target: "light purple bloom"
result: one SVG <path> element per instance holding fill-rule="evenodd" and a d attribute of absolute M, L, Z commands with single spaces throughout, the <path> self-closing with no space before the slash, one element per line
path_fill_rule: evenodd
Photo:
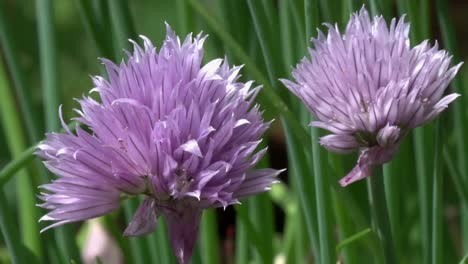
<path fill-rule="evenodd" d="M 229 68 L 227 60 L 215 59 L 202 66 L 204 36 L 200 35 L 193 39 L 190 34 L 182 44 L 177 36 L 167 26 L 167 37 L 159 52 L 147 38 L 143 37 L 144 49 L 134 42 L 134 53 L 129 55 L 128 62 L 117 65 L 106 59 L 102 60 L 110 80 L 97 76 L 93 78 L 95 87 L 92 91 L 99 93 L 100 102 L 88 97 L 78 100 L 82 110 L 75 110 L 80 116 L 75 120 L 91 129 L 91 133 L 77 125 L 75 133 L 49 133 L 46 140 L 39 145 L 37 154 L 45 160 L 44 165 L 59 178 L 41 187 L 46 191 L 39 196 L 44 202 L 41 206 L 50 211 L 40 220 L 55 221 L 48 228 L 104 215 L 118 208 L 121 200 L 125 196 L 145 195 L 145 200 L 141 204 L 123 235 L 130 236 L 143 235 L 153 231 L 159 216 L 164 216 L 167 220 L 172 248 L 180 263 L 187 263 L 191 257 L 201 215 L 203 209 L 239 203 L 238 199 L 268 190 L 281 171 L 270 169 L 251 170 L 267 150 L 255 151 L 270 123 L 264 123 L 258 107 L 253 102 L 260 87 L 252 88 L 252 82 L 238 82 L 240 67 Z"/>
<path fill-rule="evenodd" d="M 432 48 L 427 40 L 411 49 L 408 36 L 410 26 L 404 22 L 404 17 L 392 20 L 388 27 L 382 16 L 370 18 L 368 13 L 363 7 L 360 12 L 352 15 L 343 36 L 337 27 L 327 24 L 328 36 L 319 31 L 317 39 L 312 39 L 314 47 L 309 50 L 311 59 L 304 59 L 293 72 L 294 82 L 282 80 L 285 85 L 304 102 L 317 119 L 310 125 L 328 130 L 333 134 L 321 138 L 320 143 L 332 152 L 347 153 L 360 150 L 358 163 L 347 176 L 340 180 L 340 184 L 344 186 L 371 175 L 372 166 L 379 165 L 390 161 L 398 149 L 403 137 L 412 129 L 430 121 L 440 114 L 459 94 L 449 94 L 443 98 L 444 91 L 459 69 L 462 63 L 450 68 L 451 57 L 443 50 L 439 50 L 437 42 Z"/>

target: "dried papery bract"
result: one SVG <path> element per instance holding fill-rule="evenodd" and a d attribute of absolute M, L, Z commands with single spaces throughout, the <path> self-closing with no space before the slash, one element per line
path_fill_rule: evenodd
<path fill-rule="evenodd" d="M 281 171 L 270 169 L 252 169 L 267 149 L 256 150 L 269 124 L 263 121 L 258 106 L 253 103 L 259 87 L 252 88 L 252 82 L 238 82 L 240 67 L 230 68 L 226 59 L 215 59 L 202 66 L 204 35 L 193 38 L 190 34 L 182 44 L 178 37 L 167 26 L 167 36 L 159 52 L 147 38 L 143 37 L 144 48 L 134 43 L 134 54 L 129 54 L 128 61 L 117 65 L 106 59 L 102 59 L 109 78 L 93 77 L 95 88 L 100 97 L 100 102 L 87 97 L 78 100 L 80 107 L 76 121 L 88 127 L 91 133 L 77 125 L 76 134 L 69 132 L 63 134 L 49 133 L 45 141 L 39 145 L 37 154 L 43 158 L 48 169 L 59 177 L 54 182 L 41 186 L 45 191 L 39 196 L 44 202 L 41 206 L 50 211 L 41 219 L 56 222 L 47 228 L 104 215 L 119 207 L 122 195 L 145 195 L 145 199 L 137 210 L 123 235 L 130 236 L 143 235 L 153 231 L 159 216 L 164 216 L 167 220 L 172 248 L 180 263 L 188 263 L 192 253 L 202 209 L 214 207 L 223 207 L 237 203 L 240 198 L 268 190 Z"/>
<path fill-rule="evenodd" d="M 318 32 L 318 37 L 312 40 L 314 47 L 309 49 L 310 59 L 304 58 L 293 71 L 294 82 L 287 80 L 282 80 L 286 87 L 301 99 L 317 119 L 310 125 L 328 130 L 333 134 L 320 138 L 320 143 L 330 151 L 340 153 L 361 152 L 357 164 L 340 182 L 343 187 L 371 175 L 372 167 L 389 162 L 397 151 L 404 136 L 414 128 L 430 121 L 440 114 L 459 94 L 443 95 L 448 85 L 460 68 L 461 63 L 450 68 L 451 57 L 446 51 L 438 49 L 438 44 L 431 46 L 427 40 L 412 48 L 408 37 L 410 26 L 404 22 L 404 17 L 393 19 L 388 26 L 382 15 L 371 18 L 364 7 L 359 12 L 352 15 L 342 35 L 337 26 L 327 24 L 328 35 Z"/>

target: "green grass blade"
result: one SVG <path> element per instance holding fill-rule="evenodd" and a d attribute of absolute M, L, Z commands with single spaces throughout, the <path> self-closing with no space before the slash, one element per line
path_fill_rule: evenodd
<path fill-rule="evenodd" d="M 348 213 L 342 200 L 338 198 L 338 196 L 335 191 L 333 196 L 332 196 L 334 204 L 334 209 L 339 232 L 339 236 L 342 241 L 338 244 L 337 249 L 337 254 L 339 259 L 342 253 L 342 258 L 344 263 L 351 264 L 355 264 L 360 263 L 357 250 L 355 250 L 355 247 L 348 247 L 346 246 L 340 247 L 340 245 L 345 243 L 345 241 L 348 241 L 348 238 L 354 237 L 354 224 Z"/>
<path fill-rule="evenodd" d="M 92 0 L 77 0 L 75 1 L 78 6 L 83 23 L 90 36 L 95 44 L 100 55 L 107 58 L 114 58 L 115 53 L 110 38 L 109 29 L 105 27 L 107 23 L 104 22 L 105 16 L 102 14 L 97 14 L 93 8 Z"/>
<path fill-rule="evenodd" d="M 2 188 L 15 174 L 17 172 L 22 168 L 28 165 L 28 164 L 34 157 L 33 153 L 34 153 L 36 149 L 36 145 L 30 147 L 26 150 L 17 155 L 17 157 L 9 163 L 2 168 L 0 172 L 0 188 Z"/>
<path fill-rule="evenodd" d="M 14 264 L 18 264 L 25 263 L 24 258 L 25 253 L 20 242 L 21 240 L 20 236 L 17 233 L 17 229 L 15 225 L 16 221 L 13 217 L 14 215 L 13 211 L 9 208 L 7 200 L 2 190 L 0 190 L 0 227 L 6 246 L 7 246 L 11 262 Z"/>
<path fill-rule="evenodd" d="M 318 247 L 319 243 L 317 222 L 315 194 L 314 181 L 310 168 L 303 152 L 301 152 L 303 145 L 304 144 L 293 136 L 289 128 L 285 126 L 285 132 L 288 151 L 289 171 L 295 192 L 298 193 L 299 201 L 304 214 L 307 233 L 309 242 L 310 242 L 313 249 L 313 253 L 317 256 L 319 251 Z M 320 263 L 318 258 L 316 263 Z"/>
<path fill-rule="evenodd" d="M 375 166 L 374 169 L 374 175 L 368 178 L 369 188 L 369 196 L 370 204 L 372 215 L 373 223 L 373 227 L 381 242 L 382 247 L 384 255 L 384 264 L 394 264 L 398 263 L 396 259 L 393 241 L 392 234 L 390 226 L 386 200 L 385 193 L 383 174 L 383 170 L 382 166 Z"/>
<path fill-rule="evenodd" d="M 16 45 L 11 37 L 13 36 L 10 26 L 7 23 L 5 13 L 5 5 L 4 1 L 0 1 L 0 45 L 1 45 L 4 58 L 11 76 L 21 111 L 27 133 L 29 143 L 33 143 L 38 141 L 40 132 L 38 124 L 39 120 L 36 113 L 33 109 L 30 90 L 28 91 L 24 72 L 21 68 L 19 55 L 16 49 Z"/>
<path fill-rule="evenodd" d="M 55 32 L 53 22 L 53 9 L 51 0 L 37 0 L 36 5 L 40 58 L 41 76 L 41 80 L 47 131 L 57 131 L 60 127 L 60 120 L 57 112 L 59 107 L 59 94 L 57 58 L 57 49 L 55 43 Z M 81 262 L 78 248 L 74 239 L 70 239 L 74 234 L 69 226 L 64 226 L 54 229 L 54 233 L 58 248 L 63 260 L 67 262 L 71 259 Z"/>
<path fill-rule="evenodd" d="M 18 171 L 17 188 L 18 194 L 19 213 L 20 217 L 19 226 L 21 230 L 21 237 L 24 244 L 32 253 L 40 259 L 42 256 L 41 244 L 39 235 L 38 214 L 38 209 L 35 204 L 36 200 L 34 195 L 36 190 L 33 184 L 32 179 L 25 169 Z M 20 117 L 16 115 L 18 112 L 14 104 L 15 100 L 10 88 L 5 71 L 2 64 L 0 62 L 0 98 L 2 98 L 2 102 L 0 105 L 0 116 L 10 152 L 13 159 L 20 156 L 23 150 L 26 149 L 26 143 L 24 139 L 23 130 L 20 121 Z"/>
<path fill-rule="evenodd" d="M 53 22 L 53 12 L 51 0 L 37 0 L 36 5 L 39 47 L 40 58 L 41 80 L 45 114 L 46 128 L 47 131 L 54 131 L 60 129 L 60 121 L 57 113 L 59 106 L 59 94 L 57 58 L 55 40 L 55 36 Z"/>
<path fill-rule="evenodd" d="M 467 253 L 459 263 L 460 264 L 467 264 L 468 262 L 468 255 Z"/>
<path fill-rule="evenodd" d="M 463 97 L 452 105 L 453 112 L 454 124 L 453 130 L 455 135 L 457 163 L 458 170 L 461 177 L 460 182 L 463 182 L 464 187 L 468 186 L 468 174 L 467 157 L 466 152 L 468 148 L 468 142 L 465 138 L 467 134 L 466 114 L 467 104 L 466 98 Z M 441 31 L 443 43 L 445 47 L 453 56 L 455 63 L 458 63 L 461 59 L 459 53 L 453 24 L 450 17 L 446 1 L 438 0 L 437 3 L 437 8 L 439 23 Z M 461 208 L 462 214 L 461 220 L 462 224 L 462 233 L 463 247 L 464 251 L 468 251 L 468 209 L 463 204 Z M 462 76 L 460 73 L 452 82 L 451 87 L 451 92 L 459 93 L 463 94 L 463 83 Z"/>
<path fill-rule="evenodd" d="M 443 257 L 443 238 L 442 234 L 443 210 L 443 181 L 441 167 L 441 155 L 443 147 L 443 140 L 441 122 L 442 121 L 438 120 L 436 122 L 435 144 L 433 166 L 433 181 L 432 190 L 433 194 L 432 209 L 432 233 L 431 238 L 432 244 L 431 253 L 432 251 L 431 259 L 430 263 L 435 264 L 441 264 Z"/>
<path fill-rule="evenodd" d="M 129 7 L 127 1 L 123 0 L 108 0 L 107 2 L 109 7 L 111 24 L 113 39 L 115 46 L 116 59 L 121 58 L 123 54 L 122 49 L 128 49 L 130 46 L 128 39 L 132 39 L 136 41 L 137 35 L 132 21 Z"/>
<path fill-rule="evenodd" d="M 420 211 L 419 219 L 421 230 L 422 260 L 423 263 L 429 263 L 431 252 L 430 242 L 431 222 L 432 222 L 430 201 L 432 200 L 431 184 L 428 175 L 431 168 L 429 162 L 425 162 L 431 159 L 432 147 L 432 143 L 430 139 L 432 138 L 432 132 L 429 126 L 417 128 L 413 131 L 414 151 L 414 157 L 418 189 L 418 199 Z M 420 10 L 418 1 L 405 1 L 401 0 L 397 2 L 399 11 L 402 14 L 406 13 L 410 22 L 412 22 L 413 27 L 411 28 L 410 39 L 413 46 L 423 39 L 430 36 L 422 35 L 429 33 L 425 27 L 426 26 L 421 26 L 419 20 L 421 16 L 428 16 L 428 13 L 419 13 L 425 10 L 423 9 Z"/>
<path fill-rule="evenodd" d="M 321 263 L 336 263 L 336 259 L 333 238 L 333 223 L 332 216 L 330 211 L 332 207 L 330 187 L 328 175 L 325 169 L 327 166 L 327 153 L 319 146 L 319 130 L 316 128 L 311 128 L 310 131 L 312 144 L 312 158 L 315 183 L 315 189 L 318 221 L 319 243 L 319 252 Z M 311 0 L 304 0 L 305 18 L 305 33 L 308 38 L 312 36 L 312 30 L 317 27 L 319 19 L 318 18 L 318 2 Z"/>
<path fill-rule="evenodd" d="M 237 264 L 241 264 L 248 263 L 249 251 L 249 242 L 247 234 L 247 231 L 244 224 L 242 223 L 242 219 L 237 214 L 236 219 L 236 224 L 235 245 L 235 263 Z"/>
<path fill-rule="evenodd" d="M 254 224 L 251 222 L 248 216 L 248 212 L 247 207 L 240 205 L 235 206 L 235 207 L 237 215 L 246 229 L 247 232 L 246 232 L 249 239 L 252 243 L 263 261 L 264 261 L 269 258 L 268 257 L 268 249 L 265 248 L 265 246 L 260 238 L 261 237 L 260 235 L 255 228 Z M 269 263 L 267 262 L 261 262 L 264 263 Z"/>
<path fill-rule="evenodd" d="M 218 230 L 216 213 L 215 209 L 208 209 L 203 211 L 201 223 L 200 246 L 200 250 L 201 256 L 203 263 L 208 264 L 215 264 L 220 262 L 219 253 L 219 245 Z"/>
<path fill-rule="evenodd" d="M 266 16 L 263 11 L 260 1 L 250 0 L 246 0 L 248 5 L 250 14 L 252 19 L 254 28 L 260 45 L 266 67 L 268 78 L 271 86 L 275 87 L 276 81 L 277 76 L 276 64 L 274 60 L 275 56 L 273 56 L 273 48 L 271 44 L 274 43 L 274 39 L 269 38 L 269 26 Z"/>
<path fill-rule="evenodd" d="M 176 0 L 177 13 L 178 17 L 177 21 L 178 23 L 179 34 L 184 35 L 188 34 L 190 32 L 189 30 L 190 14 L 188 11 L 189 8 L 186 0 Z"/>
<path fill-rule="evenodd" d="M 336 263 L 336 259 L 334 247 L 333 230 L 334 228 L 333 223 L 333 218 L 330 211 L 332 209 L 331 196 L 329 177 L 325 168 L 327 168 L 327 155 L 319 144 L 319 131 L 315 128 L 311 128 L 312 150 L 314 175 L 315 181 L 315 189 L 317 208 L 319 239 L 320 257 L 321 263 Z"/>
<path fill-rule="evenodd" d="M 355 242 L 360 239 L 361 239 L 373 231 L 369 228 L 366 229 L 361 231 L 345 239 L 336 246 L 336 251 L 338 252 L 342 250 Z"/>
<path fill-rule="evenodd" d="M 466 207 L 468 206 L 468 188 L 466 188 L 460 180 L 461 180 L 459 173 L 447 148 L 448 147 L 444 147 L 443 153 L 444 161 L 447 167 L 452 180 L 455 187 L 455 189 L 463 205 Z"/>
<path fill-rule="evenodd" d="M 168 237 L 167 226 L 164 218 L 160 217 L 158 220 L 156 232 L 157 238 L 157 249 L 153 249 L 159 251 L 159 254 L 161 258 L 161 263 L 166 263 L 170 264 L 172 263 L 176 263 L 176 259 L 171 250 Z"/>

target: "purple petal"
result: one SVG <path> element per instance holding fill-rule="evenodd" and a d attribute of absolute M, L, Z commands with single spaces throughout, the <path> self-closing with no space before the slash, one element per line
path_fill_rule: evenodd
<path fill-rule="evenodd" d="M 380 129 L 377 135 L 377 141 L 380 146 L 385 147 L 390 146 L 396 144 L 399 139 L 400 139 L 401 134 L 401 130 L 397 126 L 393 126 L 387 125 L 384 128 Z"/>
<path fill-rule="evenodd" d="M 128 225 L 124 232 L 123 236 L 139 236 L 148 234 L 154 231 L 156 227 L 157 217 L 159 216 L 156 211 L 157 209 L 155 206 L 155 200 L 152 198 L 146 198 L 141 204 L 136 211 L 131 221 Z"/>
<path fill-rule="evenodd" d="M 359 147 L 359 143 L 353 135 L 337 135 L 331 134 L 333 135 L 328 135 L 320 138 L 320 144 L 329 150 L 337 153 L 341 153 L 343 154 L 350 153 L 356 151 Z"/>

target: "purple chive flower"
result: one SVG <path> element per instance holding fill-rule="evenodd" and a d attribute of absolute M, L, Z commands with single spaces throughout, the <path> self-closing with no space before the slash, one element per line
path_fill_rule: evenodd
<path fill-rule="evenodd" d="M 282 80 L 285 85 L 304 102 L 317 119 L 310 125 L 328 130 L 333 134 L 320 138 L 320 143 L 328 150 L 339 153 L 349 153 L 360 149 L 360 154 L 357 164 L 348 175 L 340 180 L 340 185 L 345 186 L 371 175 L 372 166 L 379 165 L 390 161 L 398 149 L 403 137 L 412 129 L 430 121 L 440 114 L 460 94 L 452 94 L 442 97 L 449 83 L 455 76 L 461 65 L 450 67 L 451 58 L 446 51 L 438 49 L 437 43 L 431 47 L 427 40 L 411 49 L 408 36 L 410 25 L 404 22 L 404 17 L 392 20 L 388 27 L 382 16 L 371 18 L 364 7 L 359 12 L 352 15 L 343 36 L 337 27 L 327 24 L 328 36 L 319 31 L 317 39 L 311 39 L 315 47 L 309 50 L 311 59 L 304 59 L 293 71 L 294 82 Z"/>
<path fill-rule="evenodd" d="M 252 82 L 238 82 L 240 67 L 230 68 L 226 59 L 215 59 L 202 66 L 204 36 L 200 35 L 193 39 L 190 34 L 182 44 L 173 31 L 167 25 L 167 37 L 159 52 L 147 38 L 143 36 L 144 48 L 134 43 L 134 53 L 129 55 L 128 62 L 117 65 L 106 59 L 102 60 L 109 78 L 93 77 L 95 88 L 90 91 L 99 93 L 100 102 L 88 97 L 78 100 L 82 110 L 75 110 L 80 115 L 75 120 L 87 127 L 92 133 L 77 125 L 75 135 L 64 126 L 68 133 L 50 133 L 38 147 L 37 155 L 45 159 L 44 165 L 59 178 L 41 187 L 46 191 L 39 196 L 44 202 L 41 206 L 50 211 L 40 219 L 56 222 L 43 230 L 67 223 L 84 220 L 104 215 L 118 208 L 122 198 L 126 196 L 144 195 L 145 197 L 123 235 L 132 236 L 143 235 L 153 231 L 159 216 L 164 216 L 167 220 L 172 248 L 180 263 L 187 263 L 191 256 L 202 211 L 206 208 L 223 207 L 238 203 L 241 198 L 268 190 L 281 171 L 270 169 L 252 169 L 267 150 L 255 151 L 270 123 L 263 122 L 259 107 L 253 104 L 260 87 L 252 88 Z"/>

